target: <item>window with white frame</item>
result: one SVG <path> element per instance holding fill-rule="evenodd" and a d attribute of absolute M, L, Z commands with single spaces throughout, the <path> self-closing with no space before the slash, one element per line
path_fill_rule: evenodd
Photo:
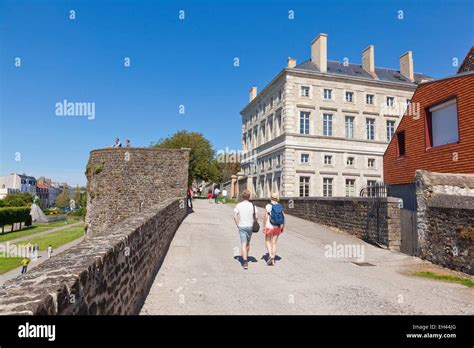
<path fill-rule="evenodd" d="M 274 101 L 274 97 L 272 96 L 270 99 L 270 108 L 273 108 Z"/>
<path fill-rule="evenodd" d="M 332 165 L 333 163 L 333 156 L 331 155 L 324 155 L 324 165 Z"/>
<path fill-rule="evenodd" d="M 309 163 L 309 154 L 306 153 L 302 153 L 300 159 L 302 164 L 306 164 Z"/>
<path fill-rule="evenodd" d="M 427 143 L 428 141 L 427 147 L 434 147 L 457 142 L 459 139 L 458 122 L 457 105 L 456 98 L 430 108 L 427 113 L 428 134 Z"/>
<path fill-rule="evenodd" d="M 353 167 L 354 165 L 355 160 L 354 157 L 347 157 L 346 161 L 346 165 L 349 167 Z"/>
<path fill-rule="evenodd" d="M 354 138 L 354 117 L 352 116 L 346 116 L 345 119 L 345 136 L 350 139 Z"/>
<path fill-rule="evenodd" d="M 277 167 L 281 165 L 281 156 L 279 153 L 276 157 L 276 161 L 277 161 L 276 165 Z"/>
<path fill-rule="evenodd" d="M 395 102 L 395 98 L 394 97 L 390 97 L 390 96 L 386 98 L 386 105 L 389 107 L 393 107 Z"/>
<path fill-rule="evenodd" d="M 307 197 L 309 196 L 310 182 L 310 177 L 308 176 L 300 176 L 299 181 L 299 196 L 302 197 Z"/>
<path fill-rule="evenodd" d="M 374 95 L 372 94 L 366 94 L 366 104 L 371 105 L 375 104 L 374 103 Z"/>
<path fill-rule="evenodd" d="M 387 141 L 391 141 L 392 138 L 395 132 L 395 121 L 393 120 L 387 120 L 386 132 L 387 134 Z"/>
<path fill-rule="evenodd" d="M 331 100 L 332 98 L 332 89 L 324 89 L 323 96 L 325 100 Z"/>
<path fill-rule="evenodd" d="M 377 183 L 376 180 L 367 180 L 367 194 L 370 198 L 371 197 L 375 196 L 376 191 L 376 187 Z"/>
<path fill-rule="evenodd" d="M 333 178 L 323 178 L 323 196 L 326 197 L 332 197 L 333 195 Z"/>
<path fill-rule="evenodd" d="M 354 93 L 350 91 L 346 91 L 345 94 L 345 101 L 348 102 L 352 103 L 353 101 L 353 99 Z"/>
<path fill-rule="evenodd" d="M 355 179 L 346 179 L 345 187 L 346 193 L 346 197 L 351 197 L 355 196 Z"/>
<path fill-rule="evenodd" d="M 332 136 L 333 134 L 333 115 L 331 114 L 323 114 L 323 135 L 326 136 Z"/>
<path fill-rule="evenodd" d="M 304 97 L 309 97 L 310 95 L 310 87 L 308 86 L 301 86 L 301 96 Z"/>
<path fill-rule="evenodd" d="M 366 121 L 366 139 L 369 140 L 375 140 L 375 119 L 369 118 L 367 118 Z"/>
<path fill-rule="evenodd" d="M 309 134 L 309 123 L 310 113 L 308 112 L 302 112 L 304 111 L 300 112 L 300 134 Z"/>
<path fill-rule="evenodd" d="M 368 168 L 375 168 L 375 158 L 368 158 Z"/>

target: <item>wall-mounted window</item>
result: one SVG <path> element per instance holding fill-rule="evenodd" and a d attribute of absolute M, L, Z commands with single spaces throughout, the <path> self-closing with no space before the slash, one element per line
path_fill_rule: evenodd
<path fill-rule="evenodd" d="M 333 163 L 333 156 L 331 155 L 325 155 L 324 158 L 324 165 L 332 165 Z"/>
<path fill-rule="evenodd" d="M 332 197 L 333 195 L 333 179 L 331 178 L 323 178 L 323 196 L 326 197 Z"/>
<path fill-rule="evenodd" d="M 405 156 L 406 151 L 405 150 L 405 131 L 399 131 L 401 132 L 397 132 L 397 153 L 398 157 Z"/>
<path fill-rule="evenodd" d="M 299 181 L 299 196 L 302 197 L 307 197 L 309 196 L 309 192 L 310 178 L 309 176 L 300 176 Z"/>
<path fill-rule="evenodd" d="M 366 104 L 371 105 L 375 104 L 374 103 L 374 95 L 372 94 L 366 94 Z"/>
<path fill-rule="evenodd" d="M 386 125 L 387 141 L 390 141 L 392 138 L 395 132 L 395 121 L 391 120 L 387 120 Z"/>
<path fill-rule="evenodd" d="M 374 140 L 375 138 L 375 120 L 370 118 L 367 118 L 366 121 L 366 139 L 369 140 Z"/>
<path fill-rule="evenodd" d="M 371 169 L 375 168 L 375 158 L 369 158 L 367 164 L 368 168 L 373 168 Z"/>
<path fill-rule="evenodd" d="M 427 147 L 434 147 L 452 143 L 458 142 L 459 138 L 458 125 L 457 104 L 456 99 L 451 99 L 451 100 L 429 108 L 427 114 L 427 142 Z"/>
<path fill-rule="evenodd" d="M 350 139 L 354 138 L 354 117 L 352 116 L 346 116 L 345 119 L 345 136 Z"/>
<path fill-rule="evenodd" d="M 333 115 L 329 114 L 323 114 L 323 135 L 326 136 L 332 136 L 333 134 Z"/>
<path fill-rule="evenodd" d="M 345 101 L 348 102 L 352 103 L 354 98 L 353 99 L 354 94 L 353 92 L 347 91 L 345 93 Z"/>
<path fill-rule="evenodd" d="M 346 161 L 346 165 L 349 167 L 353 167 L 354 165 L 355 160 L 354 157 L 347 157 Z"/>
<path fill-rule="evenodd" d="M 309 134 L 309 123 L 310 113 L 308 112 L 300 112 L 300 134 Z"/>
<path fill-rule="evenodd" d="M 306 164 L 309 163 L 309 154 L 305 153 L 302 153 L 301 156 L 301 162 L 302 164 Z"/>
<path fill-rule="evenodd" d="M 395 103 L 395 98 L 393 97 L 387 97 L 386 100 L 386 105 L 389 107 L 393 107 Z"/>
<path fill-rule="evenodd" d="M 308 86 L 301 86 L 301 97 L 309 97 L 310 95 L 310 87 Z"/>
<path fill-rule="evenodd" d="M 346 197 L 351 197 L 355 196 L 355 179 L 346 179 L 346 183 L 345 187 L 346 191 Z"/>
<path fill-rule="evenodd" d="M 323 98 L 326 100 L 332 100 L 332 89 L 324 89 Z"/>

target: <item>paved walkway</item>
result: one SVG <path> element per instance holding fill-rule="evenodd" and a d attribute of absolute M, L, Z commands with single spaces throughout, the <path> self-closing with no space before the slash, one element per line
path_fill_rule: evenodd
<path fill-rule="evenodd" d="M 419 259 L 403 254 L 377 248 L 349 235 L 291 216 L 287 216 L 287 228 L 280 238 L 278 254 L 281 258 L 274 267 L 267 266 L 262 257 L 266 252 L 262 233 L 254 234 L 250 254 L 254 259 L 245 271 L 234 256 L 239 254 L 239 237 L 232 217 L 233 205 L 216 205 L 201 201 L 195 201 L 195 213 L 188 216 L 178 230 L 168 253 L 142 309 L 141 314 L 364 314 L 474 314 L 474 290 L 461 285 L 404 275 L 404 271 L 425 262 Z M 325 257 L 325 246 L 335 243 L 349 245 L 364 245 L 365 261 L 376 266 L 358 266 L 352 263 L 355 259 Z"/>

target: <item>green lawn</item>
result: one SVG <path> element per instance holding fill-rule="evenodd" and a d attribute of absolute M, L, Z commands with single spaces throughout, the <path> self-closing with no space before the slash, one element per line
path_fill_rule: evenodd
<path fill-rule="evenodd" d="M 449 282 L 458 283 L 466 286 L 472 288 L 474 288 L 474 281 L 468 278 L 450 275 L 445 275 L 437 274 L 430 272 L 422 271 L 424 272 L 414 272 L 412 273 L 413 275 L 427 278 Z"/>
<path fill-rule="evenodd" d="M 5 233 L 0 235 L 0 243 L 3 242 L 14 239 L 34 234 L 42 232 L 57 227 L 65 226 L 65 225 L 74 223 L 80 221 L 78 218 L 69 218 L 64 221 L 59 221 L 51 223 L 36 223 L 29 227 L 25 227 L 21 230 L 12 232 L 9 232 L 9 227 L 5 226 Z M 0 232 L 1 234 L 1 229 Z"/>
<path fill-rule="evenodd" d="M 16 268 L 20 268 L 22 258 L 20 257 L 6 257 L 5 253 L 0 253 L 0 275 L 5 273 L 11 270 Z"/>
<path fill-rule="evenodd" d="M 34 244 L 38 244 L 40 252 L 46 250 L 49 245 L 50 245 L 55 249 L 76 239 L 80 237 L 84 236 L 84 224 L 82 224 L 77 226 L 64 229 L 59 231 L 44 235 L 21 241 L 16 244 L 21 245 L 25 245 L 29 243 Z"/>

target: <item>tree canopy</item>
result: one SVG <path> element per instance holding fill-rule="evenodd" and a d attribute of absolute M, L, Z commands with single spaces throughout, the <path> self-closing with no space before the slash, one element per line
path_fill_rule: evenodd
<path fill-rule="evenodd" d="M 3 200 L 0 200 L 0 207 L 20 207 L 29 206 L 33 203 L 34 197 L 34 196 L 29 193 L 23 192 L 22 193 L 8 194 L 6 196 Z"/>
<path fill-rule="evenodd" d="M 215 182 L 219 180 L 220 176 L 220 170 L 219 165 L 215 157 L 215 153 L 210 142 L 200 133 L 196 132 L 190 132 L 182 130 L 169 137 L 162 139 L 156 144 L 153 145 L 154 147 L 172 149 L 191 148 L 190 155 L 189 167 L 188 184 L 191 185 L 194 180 L 198 179 L 210 182 Z"/>
<path fill-rule="evenodd" d="M 69 207 L 70 201 L 69 193 L 68 190 L 67 186 L 65 186 L 62 192 L 58 195 L 56 199 L 55 206 L 62 209 Z"/>

